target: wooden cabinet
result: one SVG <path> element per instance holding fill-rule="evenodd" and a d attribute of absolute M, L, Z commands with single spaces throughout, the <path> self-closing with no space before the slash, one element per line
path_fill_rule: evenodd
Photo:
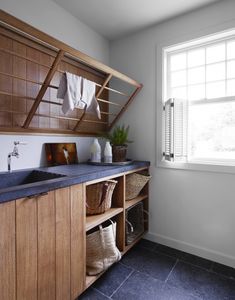
<path fill-rule="evenodd" d="M 85 258 L 84 201 L 84 186 L 81 184 L 53 191 L 43 195 L 39 195 L 31 198 L 25 198 L 1 204 L 0 209 L 0 253 L 1 257 L 0 262 L 0 290 L 1 300 L 54 300 L 67 300 L 74 299 L 84 290 L 85 284 Z"/>
<path fill-rule="evenodd" d="M 72 186 L 31 197 L 24 198 L 0 204 L 0 300 L 74 300 L 100 276 L 86 276 L 86 233 L 111 218 L 117 222 L 117 246 L 123 255 L 128 250 L 142 237 L 137 238 L 131 245 L 125 246 L 125 225 L 126 209 L 142 201 L 144 209 L 148 211 L 148 185 L 144 188 L 139 196 L 129 201 L 125 201 L 126 175 L 135 172 L 149 171 L 147 167 Z M 114 179 L 118 182 L 113 193 L 111 209 L 103 214 L 86 217 L 86 186 L 97 183 L 108 179 Z M 145 222 L 145 232 L 148 228 L 149 223 Z"/>

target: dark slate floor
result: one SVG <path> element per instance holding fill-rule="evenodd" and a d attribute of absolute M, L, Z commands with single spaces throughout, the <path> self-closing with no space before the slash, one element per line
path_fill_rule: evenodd
<path fill-rule="evenodd" d="M 103 300 L 107 299 L 134 300 L 217 300 L 235 300 L 235 269 L 183 252 L 158 244 L 145 240 L 141 240 L 141 242 L 125 255 L 120 262 L 116 264 L 109 270 L 82 295 L 77 299 L 82 300 Z"/>

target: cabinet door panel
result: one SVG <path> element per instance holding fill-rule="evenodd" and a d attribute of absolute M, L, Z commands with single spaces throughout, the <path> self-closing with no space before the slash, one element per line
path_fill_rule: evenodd
<path fill-rule="evenodd" d="M 15 285 L 16 275 L 15 261 L 16 263 L 15 254 L 15 201 L 5 203 L 1 204 L 0 213 L 0 271 L 1 269 L 0 276 L 0 296 L 1 300 L 16 300 L 16 289 Z"/>
<path fill-rule="evenodd" d="M 51 192 L 47 195 L 37 198 L 38 212 L 38 300 L 55 300 L 55 251 L 55 201 L 54 192 Z"/>
<path fill-rule="evenodd" d="M 17 300 L 28 300 L 37 299 L 37 202 L 35 198 L 29 199 L 25 198 L 16 201 L 16 240 L 17 282 Z"/>
<path fill-rule="evenodd" d="M 70 212 L 71 209 L 70 204 L 70 188 L 60 189 L 55 191 L 56 215 L 56 300 L 66 300 L 70 299 L 70 272 L 71 254 L 70 250 L 71 248 L 71 244 L 70 217 L 71 219 Z"/>
<path fill-rule="evenodd" d="M 77 185 L 71 187 L 71 299 L 75 299 L 79 294 L 81 294 L 85 287 L 85 271 L 86 273 L 85 264 L 86 260 L 85 253 L 85 241 L 86 237 L 85 230 L 85 203 L 84 199 L 85 191 L 85 186 L 81 184 Z"/>

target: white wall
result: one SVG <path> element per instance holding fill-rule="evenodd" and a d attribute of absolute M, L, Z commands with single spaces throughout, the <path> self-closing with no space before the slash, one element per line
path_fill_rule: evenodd
<path fill-rule="evenodd" d="M 0 0 L 0 8 L 20 19 L 41 30 L 58 39 L 106 64 L 109 64 L 109 42 L 103 37 L 88 27 L 55 3 L 49 0 Z M 78 142 L 78 155 L 81 161 L 85 161 L 88 157 L 89 146 L 91 142 L 91 138 L 54 137 L 44 136 L 24 136 L 0 135 L 0 171 L 4 171 L 7 170 L 7 154 L 13 149 L 13 141 L 17 140 L 29 142 L 27 146 L 21 146 L 21 156 L 18 160 L 13 158 L 12 163 L 13 169 L 36 167 L 45 165 L 45 157 L 43 144 L 47 142 Z"/>
<path fill-rule="evenodd" d="M 111 43 L 111 62 L 112 66 L 129 75 L 143 83 L 144 87 L 120 122 L 130 124 L 130 139 L 135 141 L 129 148 L 130 154 L 133 158 L 151 160 L 152 167 L 151 171 L 153 176 L 151 184 L 150 211 L 150 232 L 147 238 L 183 250 L 235 267 L 235 175 L 229 174 L 156 168 L 155 164 L 156 120 L 156 96 L 161 98 L 160 89 L 156 88 L 160 72 L 161 63 L 156 60 L 156 50 L 159 45 L 169 41 L 173 43 L 187 40 L 235 26 L 234 12 L 235 8 L 235 0 L 221 2 L 168 21 Z"/>

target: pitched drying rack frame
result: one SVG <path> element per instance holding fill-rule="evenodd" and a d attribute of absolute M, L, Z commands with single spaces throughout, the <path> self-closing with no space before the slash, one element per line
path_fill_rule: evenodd
<path fill-rule="evenodd" d="M 5 40 L 7 45 L 12 41 L 36 50 L 40 52 L 40 55 L 50 55 L 51 64 L 42 62 L 18 51 L 14 51 L 8 47 L 0 46 L 0 58 L 6 68 L 0 68 L 0 97 L 4 97 L 0 103 L 0 132 L 39 134 L 73 134 L 95 135 L 103 131 L 109 131 L 119 119 L 141 89 L 143 85 L 136 81 L 87 55 L 46 34 L 1 10 L 0 11 L 0 34 Z M 100 121 L 95 117 L 89 117 L 85 110 L 79 110 L 79 115 L 67 116 L 41 113 L 39 110 L 41 104 L 59 106 L 63 105 L 60 100 L 54 101 L 44 98 L 49 89 L 58 90 L 58 79 L 65 70 L 60 69 L 61 64 L 67 64 L 77 72 L 84 72 L 86 78 L 91 76 L 96 83 L 96 97 L 101 106 L 101 113 L 102 117 Z M 42 77 L 41 73 L 36 76 L 21 76 L 8 69 L 6 58 L 12 59 L 15 58 L 27 64 L 33 64 L 40 68 L 44 68 L 44 73 L 43 80 L 35 79 L 31 77 Z M 4 89 L 4 85 L 7 77 L 9 82 L 12 79 L 11 86 L 13 86 L 13 80 L 23 82 L 27 85 L 30 84 L 41 86 L 34 97 L 28 95 L 27 92 L 23 95 L 14 93 L 14 88 L 10 88 L 10 92 Z M 69 128 L 49 128 L 37 126 L 29 127 L 35 117 L 42 118 L 54 119 L 59 122 L 64 121 L 71 125 Z M 109 87 L 111 78 L 115 78 L 135 88 L 130 95 L 125 92 Z M 15 110 L 11 108 L 15 107 L 13 99 L 28 101 L 32 104 L 28 106 L 27 111 Z M 125 103 L 110 101 L 108 91 L 126 97 Z M 12 121 L 15 115 L 23 114 L 25 119 L 17 123 Z M 119 109 L 118 113 L 110 112 L 109 108 L 111 105 Z M 10 100 L 12 104 L 10 109 L 5 103 Z M 57 73 L 57 85 L 52 82 Z M 7 119 L 5 125 L 1 120 Z M 114 117 L 111 121 L 108 119 Z M 48 69 L 47 73 L 45 69 Z"/>

